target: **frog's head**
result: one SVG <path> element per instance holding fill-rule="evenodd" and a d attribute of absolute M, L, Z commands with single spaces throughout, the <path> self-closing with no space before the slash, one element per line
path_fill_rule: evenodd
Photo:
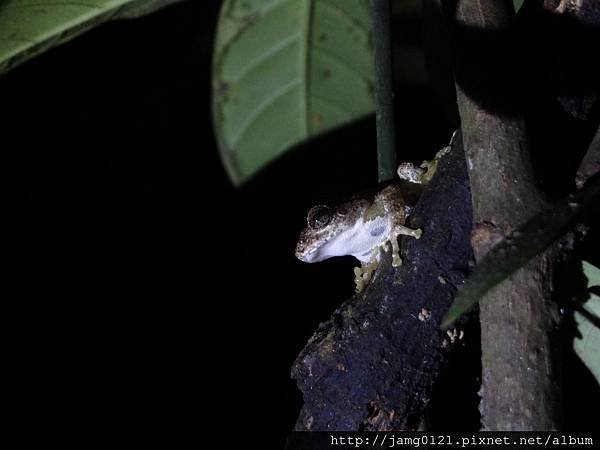
<path fill-rule="evenodd" d="M 311 208 L 307 216 L 307 226 L 301 233 L 296 248 L 295 254 L 298 259 L 309 263 L 318 262 L 332 257 L 353 254 L 357 239 L 363 227 L 363 214 L 369 203 L 365 200 L 356 200 L 334 207 L 319 205 Z"/>

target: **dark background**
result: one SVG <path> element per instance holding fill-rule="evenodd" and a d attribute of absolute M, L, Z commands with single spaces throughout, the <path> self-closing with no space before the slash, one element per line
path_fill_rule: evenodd
<path fill-rule="evenodd" d="M 138 20 L 108 23 L 28 62 L 0 80 L 1 117 L 9 215 L 16 225 L 10 236 L 9 276 L 15 283 L 16 329 L 12 342 L 24 345 L 17 352 L 16 376 L 25 384 L 17 393 L 36 402 L 39 417 L 64 417 L 66 422 L 115 430 L 133 430 L 150 437 L 168 426 L 209 429 L 214 422 L 228 429 L 260 431 L 264 447 L 280 448 L 297 415 L 302 399 L 289 375 L 291 364 L 320 321 L 325 321 L 338 304 L 353 293 L 352 258 L 309 265 L 296 261 L 292 252 L 309 206 L 344 196 L 376 184 L 375 129 L 373 117 L 304 144 L 277 161 L 240 189 L 233 189 L 220 162 L 211 123 L 210 88 L 211 53 L 219 2 L 184 2 Z M 448 141 L 453 126 L 439 100 L 423 86 L 403 85 L 397 89 L 401 159 L 418 160 L 431 156 Z M 422 32 L 418 22 L 406 22 L 400 39 L 420 41 Z M 454 380 L 447 391 L 455 409 L 463 393 Z M 469 416 L 467 428 L 478 428 L 475 414 L 454 418 L 457 422 Z M 473 391 L 462 407 L 477 408 Z M 20 406 L 27 411 L 29 399 Z"/>

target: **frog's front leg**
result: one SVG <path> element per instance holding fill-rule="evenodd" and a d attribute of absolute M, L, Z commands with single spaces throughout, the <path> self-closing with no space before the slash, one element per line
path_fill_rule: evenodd
<path fill-rule="evenodd" d="M 421 237 L 422 233 L 422 229 L 412 229 L 400 224 L 395 224 L 392 232 L 390 241 L 392 245 L 392 267 L 398 267 L 402 264 L 402 260 L 400 256 L 400 250 L 398 242 L 399 235 L 404 235 L 411 236 L 417 239 Z"/>
<path fill-rule="evenodd" d="M 354 269 L 356 289 L 356 293 L 359 293 L 363 291 L 365 287 L 370 281 L 374 272 L 378 266 L 379 263 L 377 259 L 373 259 L 370 263 L 362 263 L 360 267 L 355 267 Z"/>

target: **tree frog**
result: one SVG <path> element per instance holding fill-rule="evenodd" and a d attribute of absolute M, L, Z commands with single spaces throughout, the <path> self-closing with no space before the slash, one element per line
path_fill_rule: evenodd
<path fill-rule="evenodd" d="M 354 269 L 357 292 L 361 292 L 368 283 L 380 260 L 381 249 L 388 250 L 390 243 L 392 250 L 392 264 L 395 268 L 403 263 L 399 254 L 398 235 L 405 235 L 420 239 L 423 230 L 406 227 L 405 223 L 425 183 L 430 180 L 436 168 L 438 159 L 449 150 L 449 146 L 438 153 L 433 161 L 424 161 L 419 168 L 410 163 L 402 163 L 398 168 L 398 174 L 403 183 L 387 184 L 374 193 L 366 193 L 360 194 L 343 203 L 334 206 L 318 205 L 310 209 L 307 216 L 307 227 L 301 232 L 296 248 L 296 257 L 304 262 L 315 263 L 336 256 L 352 255 L 361 262 L 361 266 Z"/>

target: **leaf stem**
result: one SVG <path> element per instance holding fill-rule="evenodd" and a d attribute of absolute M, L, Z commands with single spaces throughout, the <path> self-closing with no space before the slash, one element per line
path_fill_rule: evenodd
<path fill-rule="evenodd" d="M 395 128 L 393 94 L 393 78 L 391 44 L 391 10 L 389 0 L 371 0 L 373 20 L 373 35 L 375 78 L 375 103 L 377 138 L 378 178 L 380 183 L 394 178 L 396 169 L 395 140 Z"/>

